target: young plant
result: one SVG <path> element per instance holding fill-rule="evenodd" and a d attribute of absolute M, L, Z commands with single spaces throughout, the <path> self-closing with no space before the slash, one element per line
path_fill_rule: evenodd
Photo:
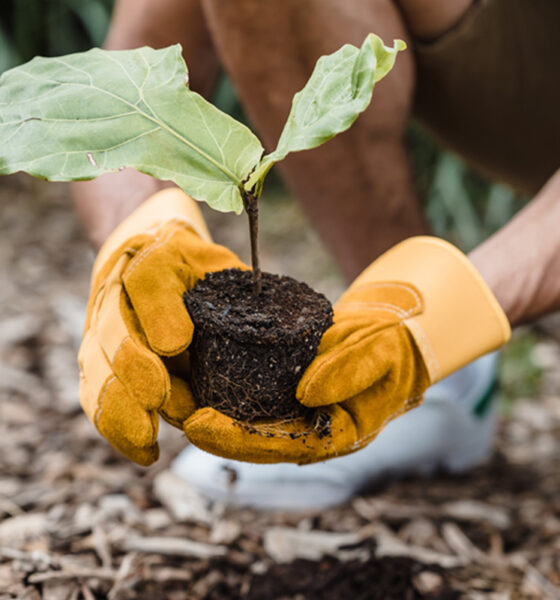
<path fill-rule="evenodd" d="M 158 51 L 147 47 L 126 51 L 108 51 L 97 49 L 56 58 L 37 58 L 0 76 L 0 175 L 21 171 L 52 181 L 88 180 L 105 173 L 130 167 L 163 180 L 171 180 L 192 197 L 220 211 L 247 212 L 250 225 L 254 291 L 260 293 L 261 279 L 257 246 L 258 199 L 261 194 L 264 180 L 271 167 L 292 152 L 314 148 L 347 129 L 370 103 L 374 85 L 392 69 L 398 52 L 407 46 L 398 39 L 390 49 L 375 34 L 369 34 L 360 48 L 347 44 L 332 54 L 319 59 L 305 87 L 295 95 L 289 116 L 275 150 L 266 155 L 258 138 L 246 127 L 222 112 L 189 88 L 189 75 L 178 44 Z"/>

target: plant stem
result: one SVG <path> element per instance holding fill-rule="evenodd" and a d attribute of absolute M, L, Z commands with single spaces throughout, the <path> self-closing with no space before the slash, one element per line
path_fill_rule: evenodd
<path fill-rule="evenodd" d="M 261 293 L 262 289 L 261 273 L 259 261 L 258 248 L 258 201 L 254 194 L 248 191 L 244 190 L 242 195 L 245 210 L 248 216 L 251 247 L 251 256 L 253 275 L 253 291 L 256 297 Z"/>

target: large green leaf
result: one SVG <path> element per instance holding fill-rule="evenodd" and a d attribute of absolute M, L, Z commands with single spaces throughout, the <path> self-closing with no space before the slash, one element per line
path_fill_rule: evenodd
<path fill-rule="evenodd" d="M 188 88 L 188 73 L 179 44 L 162 50 L 143 48 L 127 51 L 106 51 L 97 49 L 58 58 L 38 58 L 4 73 L 0 79 L 0 175 L 23 170 L 35 176 L 57 181 L 91 179 L 105 172 L 131 167 L 161 179 L 173 181 L 189 194 L 219 210 L 241 212 L 243 205 L 240 191 L 244 180 L 260 160 L 263 150 L 259 141 L 250 130 L 213 106 Z"/>
<path fill-rule="evenodd" d="M 285 158 L 288 153 L 317 147 L 350 127 L 360 113 L 364 111 L 371 102 L 374 85 L 392 69 L 398 52 L 406 48 L 406 44 L 400 40 L 395 40 L 392 48 L 385 46 L 380 38 L 374 34 L 368 34 L 360 49 L 348 43 L 332 54 L 321 57 L 316 64 L 312 74 L 303 89 L 294 96 L 290 113 L 275 151 L 265 157 L 245 186 L 250 190 L 254 185 L 258 192 L 264 177 L 273 164 Z"/>

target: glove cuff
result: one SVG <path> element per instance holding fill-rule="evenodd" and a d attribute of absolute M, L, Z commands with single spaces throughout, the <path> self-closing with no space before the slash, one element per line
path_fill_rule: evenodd
<path fill-rule="evenodd" d="M 401 242 L 372 263 L 356 280 L 357 285 L 366 281 L 391 281 L 400 280 L 414 285 L 422 295 L 424 307 L 423 313 L 404 320 L 423 356 L 432 384 L 440 380 L 480 356 L 498 348 L 507 342 L 511 334 L 511 329 L 507 318 L 487 284 L 466 256 L 450 243 L 435 237 L 419 236 Z"/>
<path fill-rule="evenodd" d="M 126 241 L 136 235 L 144 233 L 152 233 L 158 229 L 165 223 L 173 220 L 183 222 L 189 225 L 200 238 L 211 243 L 211 237 L 201 212 L 195 201 L 178 188 L 167 188 L 152 195 L 137 209 L 116 227 L 101 248 L 97 256 L 94 268 L 94 273 L 98 270 L 98 266 L 105 264 L 115 251 L 121 247 Z"/>

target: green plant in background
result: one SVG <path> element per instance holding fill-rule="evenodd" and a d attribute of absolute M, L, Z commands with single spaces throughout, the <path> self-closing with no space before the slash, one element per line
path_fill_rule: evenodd
<path fill-rule="evenodd" d="M 101 46 L 109 24 L 113 4 L 113 0 L 3 0 L 0 4 L 0 72 L 29 60 L 36 55 L 53 56 L 84 50 L 93 46 Z"/>
<path fill-rule="evenodd" d="M 539 341 L 539 335 L 530 328 L 523 328 L 514 332 L 512 339 L 503 350 L 499 373 L 500 391 L 500 402 L 502 410 L 506 413 L 510 411 L 515 400 L 521 397 L 528 398 L 534 398 L 538 395 L 543 381 L 544 371 L 543 367 L 534 360 L 534 350 Z"/>
<path fill-rule="evenodd" d="M 527 202 L 527 198 L 502 185 L 492 183 L 475 172 L 455 156 L 442 150 L 418 125 L 413 123 L 409 129 L 408 141 L 413 160 L 418 188 L 425 205 L 426 215 L 435 235 L 450 240 L 464 251 L 468 252 L 508 222 Z"/>

